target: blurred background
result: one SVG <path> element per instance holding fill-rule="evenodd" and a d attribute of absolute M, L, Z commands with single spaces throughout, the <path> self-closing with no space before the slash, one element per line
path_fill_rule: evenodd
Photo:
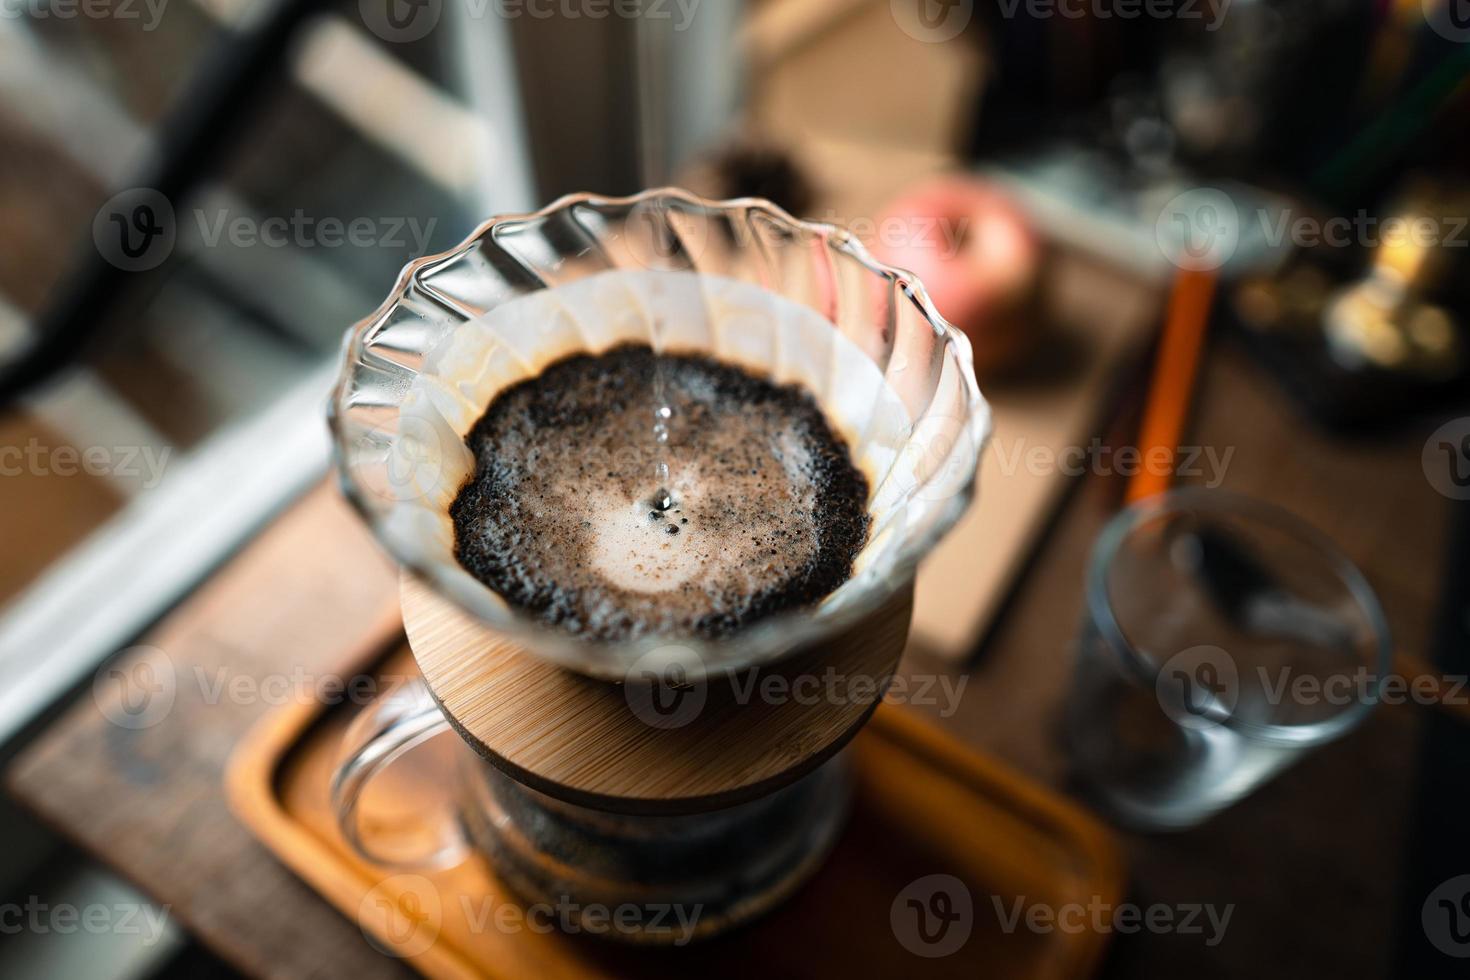
<path fill-rule="evenodd" d="M 1470 284 L 1470 8 L 1460 0 L 1216 0 L 1171 4 L 907 0 L 0 0 L 0 542 L 0 757 L 12 759 L 88 687 L 105 659 L 133 643 L 329 469 L 323 406 L 344 329 L 376 307 L 407 260 L 454 246 L 489 214 L 533 209 L 573 190 L 622 194 L 663 182 L 718 196 L 766 195 L 796 214 L 849 227 L 886 259 L 920 272 L 944 314 L 973 337 L 986 391 L 1015 406 L 1006 453 L 1035 425 L 1066 446 L 1136 422 L 1167 297 L 1182 268 L 1209 275 L 1210 330 L 1248 377 L 1234 405 L 1275 398 L 1263 424 L 1311 433 L 1332 455 L 1403 439 L 1413 461 L 1431 431 L 1464 411 Z M 0 947 L 0 972 L 13 976 L 123 977 L 234 974 L 171 918 L 159 942 L 119 934 L 13 934 Z M 85 904 L 146 901 L 123 880 L 9 803 L 0 814 L 0 900 Z M 971 662 L 1067 493 L 1065 479 L 1010 489 L 1029 529 L 986 576 L 971 632 L 928 636 Z M 1470 484 L 1470 426 L 1425 449 L 1425 480 L 1448 479 L 1436 507 Z M 1373 583 L 1431 607 L 1449 575 L 1437 554 L 1411 580 Z M 929 618 L 953 620 L 941 597 Z"/>

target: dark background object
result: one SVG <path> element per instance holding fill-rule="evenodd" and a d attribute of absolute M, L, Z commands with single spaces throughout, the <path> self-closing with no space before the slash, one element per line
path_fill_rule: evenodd
<path fill-rule="evenodd" d="M 1431 943 L 1422 918 L 1427 897 L 1446 880 L 1470 873 L 1470 835 L 1466 831 L 1466 818 L 1470 811 L 1470 727 L 1449 711 L 1426 711 L 1417 766 L 1417 789 L 1409 826 L 1396 941 L 1396 976 L 1430 980 L 1465 977 L 1469 960 L 1450 957 Z M 1434 646 L 1434 665 L 1443 676 L 1470 676 L 1470 502 L 1455 503 L 1452 530 L 1447 545 L 1448 562 L 1439 609 Z M 1458 923 L 1460 929 L 1470 929 L 1470 917 L 1461 912 Z"/>

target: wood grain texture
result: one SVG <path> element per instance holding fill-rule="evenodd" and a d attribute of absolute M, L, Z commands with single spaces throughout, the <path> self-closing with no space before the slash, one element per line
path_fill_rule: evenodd
<path fill-rule="evenodd" d="M 719 673 L 689 693 L 704 699 L 694 718 L 675 727 L 656 727 L 631 706 L 624 687 L 572 673 L 530 656 L 405 572 L 401 596 L 405 629 L 426 681 L 451 723 L 476 750 L 515 778 L 553 796 L 584 805 L 623 812 L 663 813 L 705 811 L 758 797 L 812 770 L 851 738 L 876 705 L 905 645 L 912 601 L 906 589 L 853 628 L 820 645 L 781 662 L 727 676 Z"/>

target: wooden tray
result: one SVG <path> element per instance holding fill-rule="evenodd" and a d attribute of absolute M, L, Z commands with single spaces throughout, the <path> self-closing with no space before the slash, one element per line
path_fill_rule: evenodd
<path fill-rule="evenodd" d="M 1104 947 L 1105 935 L 1095 932 L 1030 932 L 1023 925 L 1005 932 L 1017 898 L 1027 904 L 1118 903 L 1124 883 L 1120 852 L 1112 833 L 1067 802 L 949 739 L 926 723 L 892 706 L 882 706 L 850 748 L 858 786 L 849 826 L 822 870 L 772 915 L 709 942 L 677 948 L 638 948 L 589 937 L 494 925 L 501 903 L 517 906 L 480 858 L 443 872 L 396 874 L 372 867 L 352 855 L 336 830 L 328 804 L 328 782 L 339 741 L 357 706 L 292 703 L 267 716 L 236 748 L 226 778 L 233 811 L 284 863 L 363 929 L 366 940 L 430 977 L 718 977 L 863 975 L 1043 978 L 1090 976 Z M 899 897 L 913 881 L 940 873 L 964 881 L 972 909 L 970 934 L 957 951 L 939 957 L 918 955 L 899 940 L 892 916 L 915 916 Z M 401 800 L 443 793 L 449 753 L 469 750 L 447 735 L 383 774 Z M 385 684 L 417 672 L 402 638 L 357 667 Z"/>

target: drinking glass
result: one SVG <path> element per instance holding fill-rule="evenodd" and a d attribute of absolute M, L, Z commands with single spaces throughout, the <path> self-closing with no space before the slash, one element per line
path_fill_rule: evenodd
<path fill-rule="evenodd" d="M 1389 632 L 1380 605 L 1364 577 L 1322 534 L 1281 509 L 1228 492 L 1190 488 L 1172 491 L 1128 507 L 1107 525 L 1096 542 L 1087 570 L 1085 615 L 1064 727 L 1075 779 L 1083 793 L 1118 822 L 1136 829 L 1184 828 L 1198 823 L 1241 799 L 1312 749 L 1338 738 L 1362 723 L 1376 701 L 1391 655 Z"/>

